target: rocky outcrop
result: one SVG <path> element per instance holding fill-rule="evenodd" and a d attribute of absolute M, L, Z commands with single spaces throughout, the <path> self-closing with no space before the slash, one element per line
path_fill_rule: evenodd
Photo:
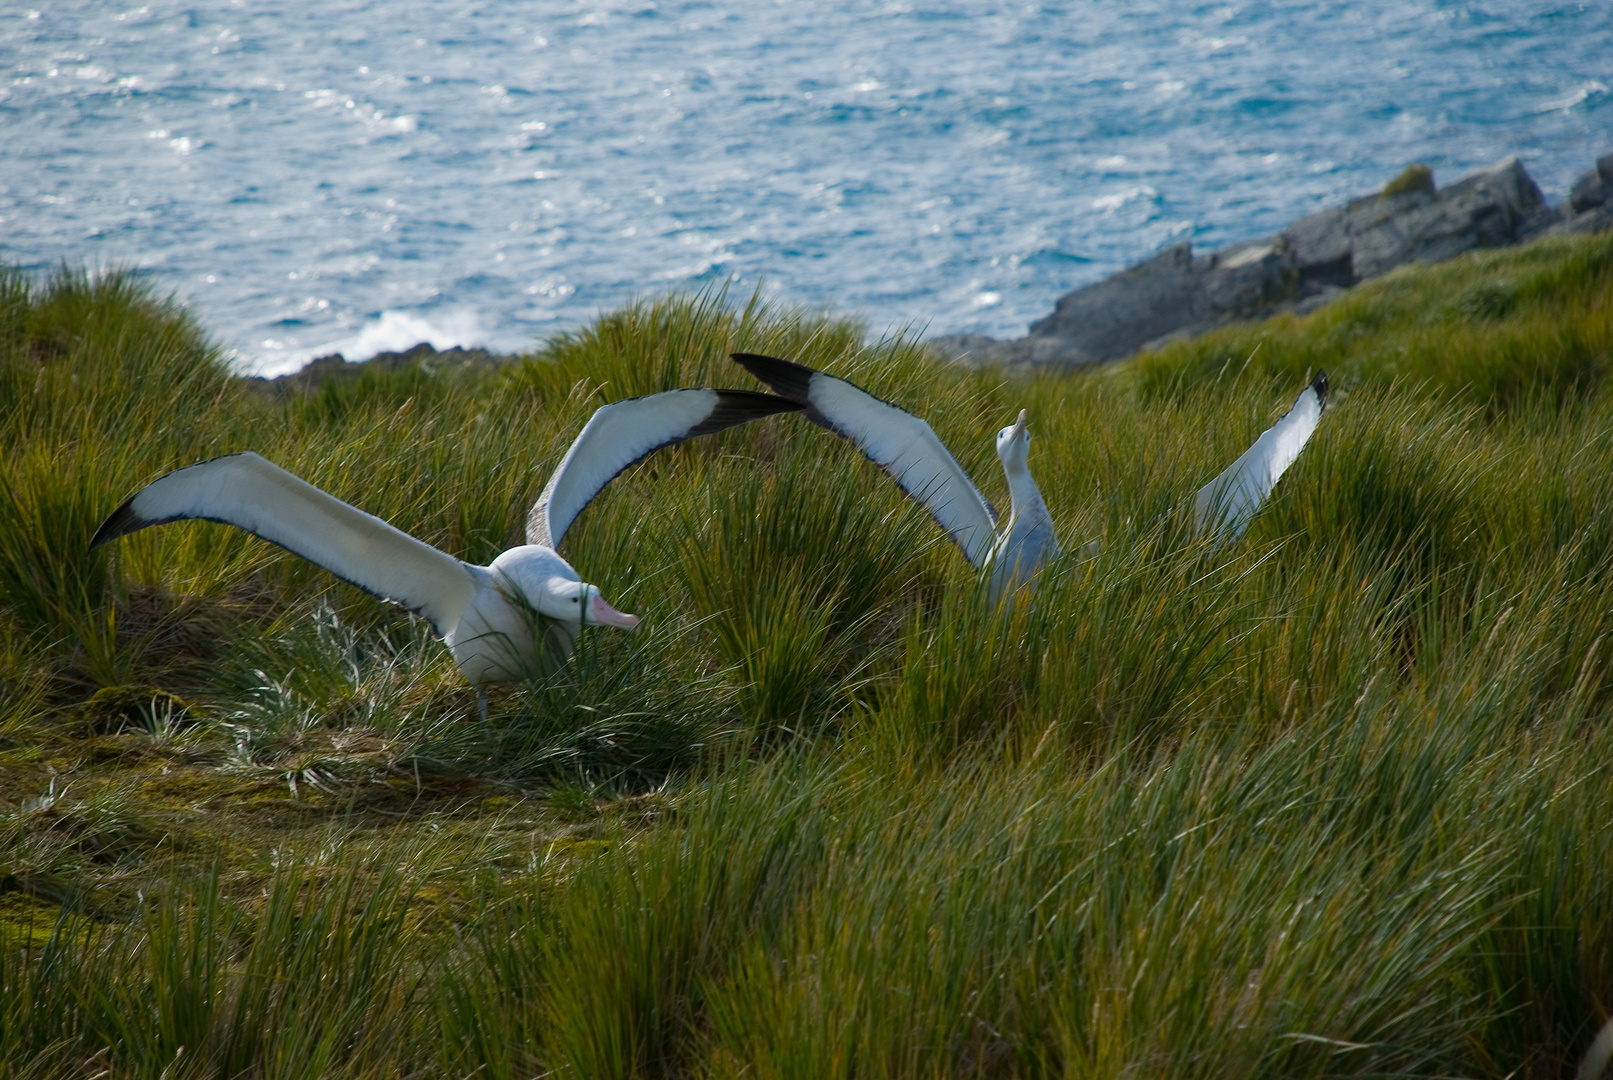
<path fill-rule="evenodd" d="M 476 348 L 468 349 L 457 346 L 439 351 L 428 343 L 422 342 L 402 352 L 382 352 L 365 361 L 348 361 L 339 353 L 316 358 L 297 371 L 276 378 L 248 377 L 248 383 L 266 392 L 282 396 L 310 391 L 330 380 L 350 380 L 358 378 L 367 370 L 389 371 L 414 366 L 429 374 L 451 374 L 473 369 L 489 369 L 509 363 L 518 358 Z"/>
<path fill-rule="evenodd" d="M 1570 190 L 1569 198 L 1564 208 L 1564 219 L 1552 227 L 1552 232 L 1592 232 L 1613 228 L 1613 152 L 1600 158 L 1593 169 L 1578 179 Z"/>
<path fill-rule="evenodd" d="M 981 336 L 932 338 L 931 347 L 966 362 L 1073 366 L 1100 363 L 1231 322 L 1263 318 L 1282 310 L 1311 311 L 1343 293 L 1347 288 L 1410 262 L 1437 262 L 1474 249 L 1512 244 L 1547 233 L 1593 231 L 1613 227 L 1613 156 L 1609 154 L 1575 184 L 1567 203 L 1553 209 L 1516 158 L 1510 158 L 1437 191 L 1426 167 L 1412 166 L 1382 192 L 1301 218 L 1277 235 L 1196 256 L 1189 243 L 1178 244 L 1123 272 L 1065 295 L 1050 316 L 1032 324 L 1028 337 L 1004 342 Z"/>

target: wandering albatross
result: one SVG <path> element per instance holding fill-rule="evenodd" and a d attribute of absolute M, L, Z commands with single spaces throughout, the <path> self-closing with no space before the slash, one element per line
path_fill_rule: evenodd
<path fill-rule="evenodd" d="M 617 611 L 555 551 L 572 522 L 613 477 L 659 448 L 773 414 L 801 409 L 800 404 L 759 392 L 684 388 L 620 401 L 598 408 L 549 479 L 526 521 L 526 543 L 506 550 L 485 567 L 466 563 L 332 496 L 252 452 L 229 454 L 173 471 L 148 484 L 113 511 L 90 540 L 92 548 L 146 527 L 182 519 L 203 519 L 237 526 L 311 561 L 358 588 L 426 617 L 469 682 L 477 688 L 479 715 L 486 720 L 486 686 L 517 681 L 540 667 L 542 649 L 530 611 L 545 617 L 566 656 L 583 624 L 635 628 L 639 617 Z"/>
<path fill-rule="evenodd" d="M 852 442 L 930 514 L 958 545 L 972 567 L 991 569 L 991 596 L 1030 581 L 1045 562 L 1062 554 L 1047 507 L 1027 467 L 1029 436 L 1024 409 L 1013 424 L 998 431 L 995 445 L 1009 484 L 1011 502 L 1008 523 L 999 533 L 997 514 L 927 422 L 849 382 L 788 360 L 750 353 L 734 353 L 733 359 L 777 394 L 803 406 L 804 417 Z M 1326 400 L 1329 383 L 1320 372 L 1299 396 L 1293 407 L 1225 470 L 1196 493 L 1194 531 L 1219 543 L 1240 536 L 1285 470 L 1293 463 L 1317 426 Z"/>

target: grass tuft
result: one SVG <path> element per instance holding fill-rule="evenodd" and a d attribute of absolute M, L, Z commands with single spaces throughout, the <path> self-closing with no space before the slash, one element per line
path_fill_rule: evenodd
<path fill-rule="evenodd" d="M 186 313 L 129 274 L 0 275 L 0 914 L 0 1077 L 507 1077 L 1568 1076 L 1606 1023 L 1613 964 L 1609 805 L 1613 781 L 1613 403 L 1603 377 L 1613 345 L 1613 236 L 1553 239 L 1385 275 L 1310 316 L 1218 331 L 1093 373 L 1008 375 L 939 367 L 911 340 L 869 340 L 859 324 L 712 293 L 636 302 L 507 366 L 436 369 L 415 360 L 273 395 L 232 376 Z M 237 529 L 178 522 L 87 551 L 94 526 L 123 497 L 163 471 L 248 448 L 461 558 L 482 563 L 521 539 L 526 510 L 592 408 L 608 400 L 688 385 L 755 386 L 726 356 L 740 348 L 796 357 L 923 415 L 1000 508 L 1008 503 L 990 436 L 1024 406 L 1035 438 L 1031 461 L 1069 556 L 1045 568 L 1034 592 L 996 605 L 932 522 L 850 446 L 796 416 L 779 416 L 655 454 L 617 479 L 575 523 L 562 552 L 641 628 L 583 632 L 574 657 L 493 694 L 488 721 L 430 628 Z M 1336 388 L 1318 433 L 1239 544 L 1215 548 L 1190 536 L 1192 495 L 1278 417 L 1319 367 Z"/>

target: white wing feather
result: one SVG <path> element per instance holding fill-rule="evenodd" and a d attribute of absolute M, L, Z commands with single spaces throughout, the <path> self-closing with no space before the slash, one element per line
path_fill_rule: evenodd
<path fill-rule="evenodd" d="M 814 371 L 807 388 L 810 405 L 839 434 L 848 439 L 892 477 L 905 492 L 917 500 L 961 548 L 971 565 L 979 568 L 989 556 L 995 541 L 996 517 L 988 503 L 941 440 L 925 421 L 843 380 Z"/>
<path fill-rule="evenodd" d="M 553 549 L 560 543 L 570 526 L 586 506 L 617 474 L 662 447 L 780 412 L 800 410 L 800 404 L 757 392 L 688 388 L 623 400 L 598 408 L 574 441 L 527 517 L 527 542 Z"/>
<path fill-rule="evenodd" d="M 622 471 L 657 448 L 673 442 L 708 416 L 717 402 L 717 393 L 709 388 L 674 391 L 616 402 L 596 410 L 551 476 L 528 518 L 527 542 L 556 548 L 573 521 L 606 484 Z"/>
<path fill-rule="evenodd" d="M 1259 437 L 1252 446 L 1219 475 L 1198 492 L 1195 501 L 1195 527 L 1200 535 L 1214 534 L 1220 539 L 1235 539 L 1242 534 L 1281 476 L 1297 458 L 1318 425 L 1325 402 L 1326 378 L 1321 375 L 1300 394 L 1291 410 Z"/>
<path fill-rule="evenodd" d="M 181 519 L 203 519 L 235 525 L 311 561 L 357 587 L 422 614 L 443 634 L 454 628 L 478 591 L 472 572 L 463 562 L 328 494 L 256 454 L 248 452 L 217 458 L 172 472 L 156 480 L 127 500 L 99 529 L 92 546 L 148 526 Z"/>

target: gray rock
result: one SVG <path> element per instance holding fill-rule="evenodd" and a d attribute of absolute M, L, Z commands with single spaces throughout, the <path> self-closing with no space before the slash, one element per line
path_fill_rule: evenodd
<path fill-rule="evenodd" d="M 1589 208 L 1581 213 L 1571 213 L 1547 230 L 1547 234 L 1587 234 L 1613 230 L 1613 198 L 1610 198 L 1601 205 Z"/>
<path fill-rule="evenodd" d="M 1158 337 L 1142 343 L 1135 352 L 1155 351 L 1175 342 L 1188 339 L 1213 329 L 1215 324 L 1208 322 L 1191 323 L 1178 328 Z"/>
<path fill-rule="evenodd" d="M 1194 263 L 1213 317 L 1255 310 L 1273 305 L 1288 296 L 1297 282 L 1287 239 L 1279 236 L 1239 245 L 1195 259 Z"/>
<path fill-rule="evenodd" d="M 1350 206 L 1325 210 L 1300 218 L 1284 230 L 1291 258 L 1303 281 L 1321 286 L 1347 287 L 1356 281 L 1353 267 Z"/>
<path fill-rule="evenodd" d="M 1613 153 L 1598 159 L 1594 168 L 1579 178 L 1570 190 L 1569 206 L 1574 213 L 1583 213 L 1601 207 L 1613 197 Z"/>
<path fill-rule="evenodd" d="M 1520 225 L 1534 209 L 1545 204 L 1539 189 L 1514 156 L 1490 168 L 1471 175 L 1433 195 L 1414 193 L 1369 201 L 1369 205 L 1351 211 L 1353 269 L 1357 280 L 1366 280 L 1410 262 L 1440 262 L 1470 250 L 1509 244 L 1516 240 Z"/>
<path fill-rule="evenodd" d="M 425 341 L 401 352 L 382 352 L 366 361 L 349 362 L 339 353 L 316 358 L 297 371 L 273 378 L 251 376 L 246 379 L 249 385 L 280 396 L 311 391 L 330 380 L 339 382 L 358 378 L 367 370 L 391 371 L 416 366 L 426 375 L 450 375 L 477 369 L 491 369 L 515 361 L 517 357 L 493 353 L 483 349 L 455 347 L 439 351 Z"/>
<path fill-rule="evenodd" d="M 929 339 L 926 344 L 930 349 L 949 361 L 970 366 L 1001 365 L 1013 362 L 1010 354 L 1012 350 L 1010 344 L 985 335 L 957 335 L 953 336 L 940 336 Z"/>
<path fill-rule="evenodd" d="M 1522 243 L 1552 232 L 1561 222 L 1572 215 L 1572 211 L 1566 202 L 1558 206 L 1543 205 L 1527 213 L 1518 225 L 1515 242 Z"/>
<path fill-rule="evenodd" d="M 1051 363 L 1106 361 L 1129 354 L 1145 342 L 1189 324 L 1213 318 L 1211 302 L 1189 244 L 1182 243 L 1112 277 L 1067 294 L 1057 302 L 1054 313 L 1031 326 L 1030 338 Z"/>
<path fill-rule="evenodd" d="M 1594 233 L 1613 229 L 1613 154 L 1607 154 L 1598 159 L 1592 169 L 1578 178 L 1571 189 L 1569 197 L 1563 205 L 1542 216 L 1539 233 L 1549 235 Z"/>
<path fill-rule="evenodd" d="M 1064 296 L 1051 316 L 1032 325 L 1027 349 L 1014 354 L 1022 363 L 1072 365 L 1108 361 L 1209 329 L 1215 325 L 1294 301 L 1326 286 L 1334 269 L 1326 264 L 1316 270 L 1318 280 L 1307 284 L 1296 269 L 1291 242 L 1282 234 L 1196 257 L 1189 242 L 1175 245 L 1149 260 L 1112 277 Z M 1001 346 L 990 355 L 1006 355 Z"/>
<path fill-rule="evenodd" d="M 1065 366 L 1075 366 L 1099 362 L 1081 351 L 1077 344 L 1054 338 L 1026 338 L 1004 341 L 981 335 L 937 336 L 925 342 L 928 347 L 948 360 L 969 366 L 1011 366 L 1057 364 Z"/>
<path fill-rule="evenodd" d="M 1603 205 L 1607 198 L 1606 186 L 1597 171 L 1592 171 L 1579 178 L 1570 191 L 1569 202 L 1571 208 L 1577 213 L 1583 212 Z"/>
<path fill-rule="evenodd" d="M 1263 318 L 1283 309 L 1305 314 L 1335 299 L 1354 284 L 1411 262 L 1438 262 L 1474 249 L 1512 244 L 1543 233 L 1592 231 L 1613 226 L 1613 157 L 1610 153 L 1578 184 L 1568 206 L 1552 208 L 1515 156 L 1439 190 L 1416 189 L 1363 198 L 1300 218 L 1279 234 L 1196 257 L 1189 243 L 1180 243 L 1131 268 L 1060 297 L 1052 314 L 1031 325 L 1028 337 L 1008 342 L 978 337 L 937 338 L 931 344 L 967 363 L 1075 366 L 1105 362 L 1234 321 Z"/>
<path fill-rule="evenodd" d="M 1318 291 L 1300 300 L 1289 309 L 1296 315 L 1307 315 L 1344 295 L 1348 291 L 1344 288 L 1336 285 L 1327 284 L 1321 286 Z"/>
<path fill-rule="evenodd" d="M 1515 241 L 1520 225 L 1545 203 L 1540 191 L 1514 156 L 1436 192 L 1414 191 L 1388 196 L 1371 196 L 1297 220 L 1284 231 L 1301 283 L 1347 287 L 1413 261 L 1440 261 L 1474 248 L 1496 246 Z"/>
<path fill-rule="evenodd" d="M 1147 261 L 1103 281 L 1068 294 L 1059 301 L 1053 315 L 1032 325 L 1024 361 L 1033 364 L 1084 364 L 1117 359 L 1145 347 L 1206 330 L 1229 319 L 1273 307 L 1302 294 L 1287 240 L 1280 236 L 1235 246 L 1212 254 L 1194 256 L 1190 243 L 1177 244 Z"/>

